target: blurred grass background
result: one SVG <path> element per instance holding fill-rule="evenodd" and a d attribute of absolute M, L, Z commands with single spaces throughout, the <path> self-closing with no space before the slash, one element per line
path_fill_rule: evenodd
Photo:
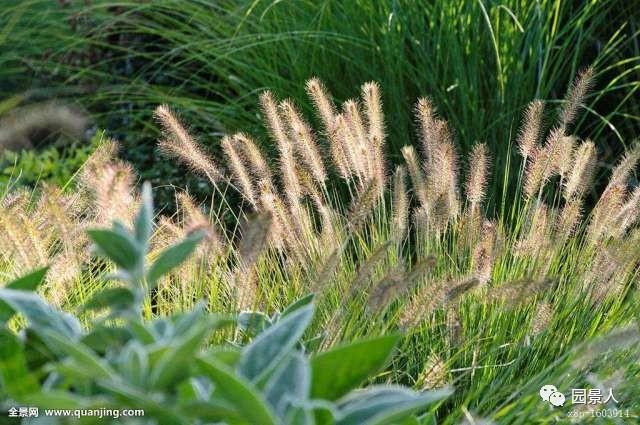
<path fill-rule="evenodd" d="M 262 146 L 272 149 L 262 126 L 256 99 L 259 92 L 268 88 L 281 97 L 292 97 L 311 116 L 302 82 L 314 75 L 323 79 L 338 101 L 347 99 L 364 80 L 380 81 L 385 105 L 389 155 L 394 161 L 414 128 L 411 108 L 418 96 L 429 96 L 455 130 L 460 154 L 465 154 L 475 141 L 487 142 L 494 156 L 493 205 L 499 205 L 513 194 L 498 192 L 513 153 L 510 144 L 516 134 L 524 104 L 537 97 L 548 101 L 549 120 L 553 119 L 553 109 L 579 68 L 595 65 L 597 85 L 588 99 L 587 110 L 574 132 L 594 139 L 605 157 L 602 173 L 640 132 L 640 48 L 638 42 L 639 7 L 626 0 L 588 1 L 538 0 L 388 1 L 350 0 L 239 1 L 169 0 L 158 2 L 134 1 L 0 1 L 0 96 L 5 99 L 20 93 L 25 102 L 54 98 L 75 102 L 88 110 L 98 126 L 124 143 L 123 156 L 135 164 L 142 179 L 150 180 L 157 186 L 172 184 L 189 187 L 194 194 L 207 195 L 206 185 L 159 157 L 153 146 L 157 128 L 150 116 L 154 106 L 164 102 L 174 106 L 215 154 L 222 133 L 242 130 L 261 135 Z M 173 191 L 169 188 L 157 194 L 159 203 L 172 203 Z"/>

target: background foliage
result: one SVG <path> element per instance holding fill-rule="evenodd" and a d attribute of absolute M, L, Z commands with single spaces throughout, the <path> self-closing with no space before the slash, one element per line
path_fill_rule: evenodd
<path fill-rule="evenodd" d="M 156 136 L 150 119 L 153 106 L 167 102 L 188 116 L 193 128 L 213 151 L 217 150 L 220 133 L 241 129 L 262 135 L 256 103 L 257 94 L 266 87 L 283 96 L 290 96 L 309 111 L 301 83 L 314 75 L 326 81 L 336 98 L 345 101 L 364 80 L 378 80 L 384 88 L 390 157 L 396 161 L 414 126 L 408 108 L 421 95 L 431 96 L 440 113 L 448 119 L 456 133 L 460 153 L 466 153 L 475 141 L 486 141 L 496 158 L 496 169 L 503 171 L 510 156 L 509 144 L 524 105 L 535 97 L 553 101 L 560 98 L 579 68 L 592 64 L 596 69 L 597 87 L 588 100 L 589 111 L 577 125 L 580 134 L 594 139 L 604 154 L 608 165 L 638 133 L 640 109 L 638 99 L 640 55 L 637 39 L 639 10 L 626 0 L 588 1 L 403 1 L 235 1 L 205 2 L 196 0 L 152 2 L 121 1 L 61 2 L 29 0 L 3 8 L 0 17 L 5 24 L 0 42 L 13 47 L 0 53 L 3 66 L 2 93 L 29 90 L 29 96 L 69 96 L 91 109 L 100 124 L 127 145 L 122 154 L 142 171 L 142 177 L 158 185 L 170 182 L 183 186 L 185 176 L 156 157 L 151 143 Z M 193 191 L 204 193 L 204 185 L 188 178 Z M 159 202 L 170 202 L 172 193 L 165 191 Z"/>

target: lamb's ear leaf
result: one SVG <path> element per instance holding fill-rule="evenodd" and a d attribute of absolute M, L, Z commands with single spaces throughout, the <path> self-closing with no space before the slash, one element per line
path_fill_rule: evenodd
<path fill-rule="evenodd" d="M 154 287 L 158 279 L 170 271 L 184 262 L 193 252 L 203 237 L 202 232 L 196 232 L 186 237 L 181 241 L 176 244 L 171 246 L 163 251 L 154 262 L 149 269 L 147 273 L 147 282 L 150 287 Z"/>
<path fill-rule="evenodd" d="M 126 405 L 131 406 L 144 410 L 145 415 L 155 418 L 162 418 L 162 425 L 185 425 L 190 423 L 186 417 L 179 412 L 177 412 L 161 403 L 149 394 L 120 381 L 100 380 L 96 384 L 122 402 Z"/>
<path fill-rule="evenodd" d="M 238 375 L 231 369 L 219 363 L 212 359 L 197 358 L 195 366 L 199 373 L 209 378 L 215 386 L 215 394 L 230 403 L 235 408 L 236 416 L 239 412 L 243 419 L 248 423 L 269 425 L 278 423 L 271 410 L 262 399 L 257 389 L 253 384 L 244 378 Z"/>
<path fill-rule="evenodd" d="M 181 381 L 187 374 L 189 364 L 195 356 L 198 351 L 211 331 L 207 317 L 202 317 L 183 335 L 175 336 L 169 349 L 163 353 L 154 366 L 150 378 L 150 382 L 153 389 L 165 389 L 171 385 Z"/>
<path fill-rule="evenodd" d="M 44 267 L 31 272 L 5 285 L 5 288 L 9 289 L 27 291 L 35 291 L 44 280 L 49 267 Z M 1 300 L 0 301 L 0 323 L 6 323 L 15 313 L 12 308 Z"/>
<path fill-rule="evenodd" d="M 239 313 L 237 321 L 237 325 L 239 329 L 249 336 L 252 337 L 262 332 L 270 326 L 271 326 L 271 320 L 266 314 L 259 312 L 246 311 Z"/>
<path fill-rule="evenodd" d="M 130 329 L 122 327 L 107 326 L 103 324 L 96 324 L 81 340 L 82 343 L 93 350 L 99 353 L 104 353 L 109 349 L 117 349 L 121 348 L 135 336 Z"/>
<path fill-rule="evenodd" d="M 49 331 L 44 332 L 43 338 L 46 343 L 55 350 L 67 356 L 73 361 L 74 369 L 93 379 L 101 379 L 118 380 L 117 374 L 107 362 L 96 354 L 92 349 L 83 344 L 72 341 L 57 332 Z"/>
<path fill-rule="evenodd" d="M 101 310 L 109 308 L 113 311 L 118 311 L 130 308 L 135 303 L 135 295 L 129 288 L 123 287 L 114 287 L 105 289 L 97 293 L 82 306 L 82 311 L 91 310 Z"/>
<path fill-rule="evenodd" d="M 280 317 L 284 317 L 301 308 L 313 302 L 314 298 L 314 294 L 310 293 L 294 302 L 285 308 L 281 313 Z"/>
<path fill-rule="evenodd" d="M 311 397 L 328 400 L 335 400 L 355 388 L 362 382 L 376 372 L 385 365 L 399 339 L 398 335 L 389 335 L 358 341 L 337 347 L 317 355 L 311 360 L 312 374 L 312 386 Z M 330 374 L 326 374 L 327 369 L 334 372 Z"/>
<path fill-rule="evenodd" d="M 77 340 L 80 336 L 82 332 L 81 326 L 78 320 L 73 316 L 69 314 L 55 309 L 45 302 L 41 297 L 34 293 L 20 290 L 2 288 L 0 291 L 0 301 L 7 305 L 15 312 L 23 314 L 30 324 L 30 326 L 36 333 L 42 333 L 50 330 L 57 332 L 71 340 Z"/>
<path fill-rule="evenodd" d="M 293 349 L 310 323 L 313 316 L 314 304 L 309 304 L 288 315 L 261 333 L 248 345 L 244 349 L 238 367 L 240 373 L 253 382 L 258 382 L 270 374 L 279 362 Z"/>
<path fill-rule="evenodd" d="M 35 270 L 5 285 L 5 288 L 28 291 L 35 291 L 42 282 L 43 282 L 49 267 L 44 267 Z"/>
<path fill-rule="evenodd" d="M 236 347 L 230 346 L 229 347 L 223 346 L 215 346 L 209 348 L 200 354 L 199 357 L 204 358 L 202 359 L 213 361 L 227 366 L 234 369 L 240 359 L 241 353 L 240 349 Z"/>
<path fill-rule="evenodd" d="M 295 352 L 282 361 L 269 379 L 265 386 L 264 392 L 264 396 L 270 404 L 272 408 L 281 418 L 285 418 L 288 410 L 293 406 L 307 401 L 309 396 L 311 375 L 310 366 L 307 358 L 299 352 Z"/>
<path fill-rule="evenodd" d="M 340 418 L 335 425 L 381 425 L 401 423 L 418 412 L 423 411 L 430 405 L 437 403 L 451 395 L 453 391 L 449 388 L 423 392 L 415 392 L 403 387 L 384 385 L 377 385 L 351 394 L 341 399 L 338 405 L 340 412 Z"/>
<path fill-rule="evenodd" d="M 98 249 L 100 254 L 106 257 L 112 261 L 119 267 L 130 272 L 135 271 L 139 264 L 140 258 L 143 255 L 140 250 L 136 241 L 130 235 L 126 235 L 112 230 L 102 229 L 93 229 L 86 231 Z"/>
<path fill-rule="evenodd" d="M 73 409 L 88 408 L 108 405 L 108 400 L 103 397 L 91 397 L 91 398 L 73 394 L 67 391 L 59 390 L 45 390 L 47 391 L 37 392 L 24 396 L 20 401 L 26 405 L 37 406 L 41 409 Z"/>

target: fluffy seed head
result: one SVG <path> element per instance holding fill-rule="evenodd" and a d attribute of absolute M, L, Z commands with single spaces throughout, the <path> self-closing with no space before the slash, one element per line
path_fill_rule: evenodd
<path fill-rule="evenodd" d="M 637 186 L 627 200 L 615 217 L 616 222 L 614 236 L 621 237 L 626 234 L 627 230 L 636 224 L 640 219 L 640 186 Z"/>
<path fill-rule="evenodd" d="M 563 242 L 573 235 L 579 225 L 582 214 L 582 201 L 579 199 L 572 199 L 566 203 L 560 212 L 556 224 L 556 229 L 557 241 Z"/>
<path fill-rule="evenodd" d="M 434 169 L 431 175 L 435 190 L 438 195 L 445 195 L 445 201 L 447 205 L 448 214 L 450 218 L 455 218 L 458 214 L 459 210 L 460 198 L 458 186 L 458 172 L 457 155 L 452 142 L 446 141 L 438 145 L 435 154 Z"/>
<path fill-rule="evenodd" d="M 403 238 L 406 232 L 408 225 L 409 203 L 406 185 L 406 169 L 402 166 L 397 166 L 393 178 L 393 228 L 396 236 L 399 240 Z"/>
<path fill-rule="evenodd" d="M 575 79 L 565 97 L 564 105 L 560 113 L 560 119 L 563 130 L 565 129 L 574 121 L 578 111 L 583 105 L 584 100 L 587 93 L 593 84 L 594 70 L 590 66 L 589 68 L 582 70 Z"/>
<path fill-rule="evenodd" d="M 608 186 L 598 201 L 591 214 L 591 218 L 588 229 L 588 236 L 592 242 L 596 242 L 605 237 L 611 236 L 615 234 L 615 222 L 613 219 L 622 208 L 627 192 L 626 186 L 617 185 L 615 186 Z"/>
<path fill-rule="evenodd" d="M 640 144 L 636 144 L 631 150 L 627 151 L 613 171 L 606 191 L 610 187 L 622 185 L 626 185 L 637 164 L 640 159 Z"/>
<path fill-rule="evenodd" d="M 481 143 L 474 146 L 470 157 L 469 170 L 466 186 L 466 194 L 470 211 L 473 212 L 482 202 L 484 198 L 486 189 L 489 164 L 489 160 L 487 152 L 487 147 L 485 143 Z"/>
<path fill-rule="evenodd" d="M 159 121 L 163 128 L 165 138 L 159 142 L 159 149 L 168 156 L 175 157 L 191 167 L 194 171 L 199 173 L 206 177 L 212 182 L 217 181 L 223 177 L 214 161 L 203 151 L 201 147 L 191 136 L 170 108 L 166 105 L 162 105 L 155 109 L 155 116 Z"/>
<path fill-rule="evenodd" d="M 326 178 L 326 173 L 322 159 L 312 131 L 308 123 L 306 123 L 291 100 L 286 100 L 280 103 L 280 107 L 287 126 L 290 132 L 290 140 L 294 141 L 294 148 L 300 155 L 314 178 L 319 184 L 324 185 Z"/>
<path fill-rule="evenodd" d="M 16 150 L 33 147 L 33 134 L 62 134 L 76 138 L 81 138 L 88 124 L 87 117 L 78 110 L 67 106 L 51 102 L 16 108 L 8 113 L 4 114 L 0 120 L 0 152 L 6 149 Z"/>
<path fill-rule="evenodd" d="M 242 152 L 242 157 L 246 160 L 249 165 L 249 170 L 253 176 L 257 179 L 259 188 L 273 189 L 273 184 L 271 172 L 263 153 L 252 138 L 246 134 L 242 133 L 238 133 L 232 136 L 238 147 Z"/>
<path fill-rule="evenodd" d="M 581 199 L 591 183 L 595 172 L 597 161 L 597 153 L 594 143 L 588 140 L 579 145 L 575 153 L 571 170 L 567 178 L 563 181 L 564 185 L 563 196 L 568 200 L 576 198 Z"/>
<path fill-rule="evenodd" d="M 419 98 L 415 107 L 415 113 L 419 129 L 423 152 L 427 164 L 431 164 L 435 148 L 440 140 L 437 118 L 435 116 L 435 109 L 430 99 L 426 98 Z"/>
<path fill-rule="evenodd" d="M 429 204 L 429 199 L 425 177 L 416 157 L 415 149 L 410 145 L 402 147 L 401 151 L 406 163 L 412 183 L 413 189 L 422 208 L 427 208 Z"/>
<path fill-rule="evenodd" d="M 347 142 L 350 138 L 347 133 L 346 123 L 343 115 L 340 114 L 335 117 L 334 121 L 335 125 L 333 131 L 329 137 L 330 150 L 333 162 L 339 174 L 342 178 L 347 179 L 351 176 L 352 172 L 356 170 L 355 160 L 351 151 L 351 145 Z"/>
<path fill-rule="evenodd" d="M 188 193 L 180 192 L 177 197 L 178 203 L 183 216 L 184 234 L 188 235 L 193 233 L 199 231 L 204 233 L 204 243 L 198 247 L 199 253 L 202 255 L 206 254 L 208 249 L 218 253 L 223 244 L 220 237 L 211 224 L 209 220 Z"/>
<path fill-rule="evenodd" d="M 279 112 L 275 101 L 271 92 L 265 90 L 260 97 L 261 104 L 266 123 L 272 137 L 275 141 L 280 155 L 280 167 L 284 186 L 287 199 L 290 205 L 296 205 L 301 195 L 301 188 L 296 176 L 296 169 L 292 143 L 286 133 L 286 128 Z"/>
<path fill-rule="evenodd" d="M 444 387 L 448 384 L 447 383 L 449 372 L 447 367 L 443 360 L 436 354 L 431 354 L 427 360 L 417 380 L 417 386 L 423 390 L 431 390 Z"/>
<path fill-rule="evenodd" d="M 373 172 L 376 179 L 379 180 L 381 185 L 384 185 L 386 171 L 384 153 L 383 149 L 385 136 L 384 121 L 379 85 L 373 81 L 362 85 L 362 95 L 367 122 L 368 138 L 369 144 L 372 151 L 373 163 Z"/>
<path fill-rule="evenodd" d="M 497 233 L 495 223 L 488 220 L 486 220 L 482 225 L 480 239 L 473 251 L 472 260 L 473 274 L 480 285 L 486 284 L 490 281 L 492 271 L 496 256 L 496 245 Z"/>
<path fill-rule="evenodd" d="M 534 336 L 538 335 L 543 332 L 547 328 L 551 321 L 553 317 L 553 310 L 551 304 L 545 302 L 541 302 L 537 304 L 533 320 L 531 324 L 531 334 Z"/>
<path fill-rule="evenodd" d="M 518 147 L 520 153 L 526 161 L 532 154 L 538 145 L 538 140 L 540 136 L 544 107 L 544 103 L 539 100 L 535 100 L 528 105 L 525 111 L 523 123 L 519 133 L 517 141 Z"/>
<path fill-rule="evenodd" d="M 575 138 L 571 136 L 565 136 L 560 138 L 558 145 L 557 153 L 556 158 L 556 170 L 563 180 L 569 173 L 572 167 L 574 154 L 575 150 Z"/>
<path fill-rule="evenodd" d="M 524 176 L 524 194 L 527 199 L 531 199 L 537 197 L 540 191 L 544 185 L 549 174 L 548 171 L 551 167 L 551 159 L 548 152 L 545 148 L 538 147 L 531 152 L 530 156 L 531 160 L 527 164 L 526 170 Z"/>
<path fill-rule="evenodd" d="M 255 209 L 256 205 L 256 196 L 251 178 L 245 165 L 237 148 L 237 139 L 228 136 L 224 136 L 221 141 L 221 145 L 224 153 L 227 157 L 228 161 L 232 173 L 242 190 L 241 193 L 251 204 Z"/>
<path fill-rule="evenodd" d="M 94 209 L 96 213 L 95 220 L 100 224 L 106 225 L 110 224 L 113 220 L 118 219 L 127 222 L 131 221 L 136 208 L 136 204 L 134 188 L 135 176 L 133 169 L 130 165 L 123 162 L 105 163 L 97 174 L 92 175 L 86 183 L 94 198 Z"/>
<path fill-rule="evenodd" d="M 314 105 L 316 110 L 324 125 L 327 132 L 331 132 L 333 128 L 336 114 L 336 109 L 330 95 L 321 81 L 318 78 L 314 77 L 306 82 L 306 90 Z"/>

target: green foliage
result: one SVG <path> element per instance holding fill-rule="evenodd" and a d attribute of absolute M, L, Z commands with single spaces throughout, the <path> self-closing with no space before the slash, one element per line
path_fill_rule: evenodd
<path fill-rule="evenodd" d="M 6 36 L 16 47 L 0 54 L 0 61 L 21 64 L 14 58 L 22 52 L 33 60 L 37 76 L 50 75 L 64 81 L 64 89 L 77 88 L 84 101 L 99 117 L 102 125 L 121 135 L 127 147 L 125 154 L 143 172 L 142 178 L 160 186 L 168 181 L 182 187 L 187 180 L 195 193 L 207 193 L 200 180 L 188 179 L 169 162 L 155 160 L 151 143 L 155 136 L 149 125 L 152 107 L 167 102 L 186 115 L 204 143 L 216 151 L 219 133 L 244 129 L 252 133 L 261 126 L 255 97 L 264 87 L 291 98 L 310 112 L 310 106 L 299 83 L 314 75 L 327 82 L 337 100 L 345 100 L 366 80 L 376 80 L 383 86 L 390 154 L 397 160 L 409 129 L 415 128 L 407 105 L 421 96 L 430 96 L 441 114 L 449 119 L 464 153 L 478 140 L 487 142 L 496 156 L 496 168 L 503 172 L 510 157 L 509 143 L 524 105 L 535 97 L 553 101 L 561 99 L 567 85 L 580 68 L 593 64 L 596 68 L 597 89 L 587 101 L 591 113 L 579 123 L 579 132 L 615 154 L 637 134 L 640 112 L 637 93 L 639 57 L 637 47 L 638 9 L 628 0 L 578 2 L 550 0 L 536 1 L 412 1 L 327 0 L 317 1 L 225 1 L 211 2 L 175 0 L 159 2 L 120 1 L 76 2 L 57 9 L 46 0 L 31 0 L 6 9 L 3 14 L 16 23 L 16 30 Z M 37 20 L 40 24 L 36 33 L 27 23 Z M 51 46 L 52 55 L 43 56 L 42 51 Z M 85 86 L 100 88 L 83 94 Z"/>
<path fill-rule="evenodd" d="M 398 341 L 398 336 L 385 336 L 367 340 L 361 341 L 338 347 L 314 357 L 311 364 L 314 379 L 312 390 L 313 396 L 334 400 L 349 392 L 352 382 L 359 382 L 367 378 L 371 373 L 376 371 L 387 362 L 389 354 Z M 336 371 L 331 375 L 325 374 L 326 369 Z"/>
<path fill-rule="evenodd" d="M 280 314 L 265 317 L 265 325 L 245 347 L 211 343 L 227 327 L 236 322 L 231 318 L 206 312 L 202 303 L 187 312 L 143 322 L 142 300 L 158 279 L 180 265 L 193 252 L 201 237 L 193 234 L 162 252 L 150 266 L 146 260 L 153 224 L 150 185 L 144 184 L 142 194 L 142 204 L 132 230 L 117 221 L 110 230 L 90 230 L 89 234 L 99 253 L 118 268 L 112 276 L 122 284 L 101 291 L 83 305 L 82 311 L 110 310 L 107 316 L 89 315 L 84 318 L 87 326 L 80 326 L 81 319 L 52 307 L 34 292 L 44 279 L 46 269 L 36 271 L 0 288 L 0 393 L 6 396 L 0 407 L 5 411 L 12 406 L 36 406 L 43 409 L 144 409 L 144 418 L 133 418 L 131 423 L 192 424 L 217 423 L 257 425 L 284 424 L 399 424 L 411 420 L 451 394 L 449 389 L 427 392 L 415 392 L 403 387 L 376 385 L 364 390 L 353 391 L 385 365 L 397 341 L 395 336 L 358 342 L 309 358 L 302 337 L 312 321 L 315 307 L 310 295 L 291 305 Z M 18 334 L 10 330 L 16 313 L 28 322 Z M 258 317 L 259 313 L 247 313 L 247 317 Z M 94 418 L 86 417 L 84 421 L 94 423 Z M 61 417 L 54 423 L 66 423 Z"/>
<path fill-rule="evenodd" d="M 74 176 L 87 160 L 91 154 L 101 142 L 103 135 L 99 132 L 86 144 L 75 143 L 61 147 L 57 146 L 49 146 L 43 149 L 28 149 L 17 151 L 0 151 L 0 188 L 16 183 L 25 186 L 34 186 L 40 182 L 45 182 L 60 186 L 65 186 L 72 180 Z"/>

